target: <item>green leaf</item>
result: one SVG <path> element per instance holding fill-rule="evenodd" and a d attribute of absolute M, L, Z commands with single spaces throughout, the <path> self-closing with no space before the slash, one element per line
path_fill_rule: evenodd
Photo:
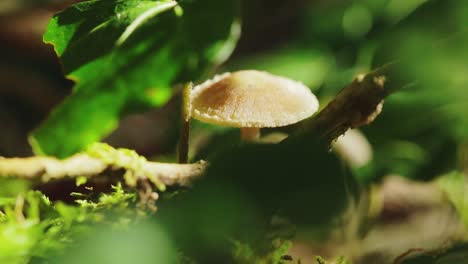
<path fill-rule="evenodd" d="M 29 138 L 35 153 L 66 157 L 109 134 L 117 125 L 120 117 L 130 112 L 137 110 L 135 106 L 158 106 L 164 104 L 171 95 L 171 85 L 176 82 L 196 79 L 211 66 L 223 62 L 232 51 L 238 35 L 238 25 L 236 20 L 237 0 L 220 1 L 214 0 L 180 1 L 121 0 L 95 0 L 76 4 L 53 17 L 44 36 L 44 42 L 54 44 L 55 50 L 62 60 L 64 70 L 68 77 L 77 81 L 73 94 L 54 110 L 48 118 Z"/>
<path fill-rule="evenodd" d="M 52 257 L 48 263 L 56 264 L 61 263 L 77 264 L 80 263 L 107 263 L 120 264 L 139 263 L 143 264 L 156 263 L 178 263 L 176 259 L 177 253 L 170 236 L 162 226 L 145 220 L 143 223 L 131 224 L 128 228 L 121 230 L 117 230 L 106 225 L 95 226 L 92 230 L 92 235 L 79 237 L 72 247 L 63 255 L 56 257 Z"/>

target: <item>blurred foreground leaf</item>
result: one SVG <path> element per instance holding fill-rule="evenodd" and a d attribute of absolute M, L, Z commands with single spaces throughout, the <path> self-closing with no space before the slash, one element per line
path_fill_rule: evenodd
<path fill-rule="evenodd" d="M 152 223 L 140 223 L 134 224 L 122 230 L 118 230 L 107 227 L 95 227 L 92 236 L 83 237 L 68 251 L 69 253 L 50 262 L 53 264 L 70 263 L 68 264 L 90 263 L 113 264 L 126 264 L 137 263 L 141 264 L 160 263 L 166 263 L 168 264 L 177 263 L 177 253 L 170 238 L 164 229 L 159 225 Z"/>
<path fill-rule="evenodd" d="M 328 152 L 326 146 L 315 139 L 297 138 L 297 141 L 281 144 L 243 144 L 234 146 L 230 145 L 223 149 L 217 148 L 208 156 L 209 165 L 204 180 L 195 183 L 192 190 L 179 194 L 168 201 L 159 204 L 159 217 L 174 237 L 178 247 L 190 258 L 203 263 L 225 263 L 227 259 L 235 259 L 243 263 L 253 259 L 259 263 L 269 263 L 273 259 L 279 260 L 288 251 L 277 243 L 285 242 L 295 235 L 296 228 L 307 231 L 310 240 L 320 240 L 325 238 L 341 224 L 345 223 L 344 214 L 351 204 L 355 203 L 360 195 L 355 179 L 340 163 L 333 153 Z"/>
<path fill-rule="evenodd" d="M 468 111 L 466 87 L 468 86 L 467 69 L 468 53 L 466 47 L 468 36 L 466 29 L 468 2 L 464 1 L 448 0 L 450 1 L 421 1 L 421 6 L 398 23 L 393 30 L 380 37 L 374 60 L 377 64 L 396 60 L 398 66 L 387 77 L 401 87 L 410 82 L 414 84 L 403 89 L 386 100 L 383 114 L 372 126 L 366 127 L 365 131 L 376 151 L 377 175 L 398 174 L 416 179 L 430 179 L 453 170 L 457 165 L 456 151 L 460 144 L 468 138 L 468 123 L 466 117 Z M 394 8 L 398 2 L 403 9 L 403 1 L 394 1 Z M 426 21 L 441 21 L 433 26 Z"/>
<path fill-rule="evenodd" d="M 0 263 L 50 263 L 45 260 L 57 255 L 67 254 L 70 252 L 64 250 L 74 243 L 76 238 L 92 234 L 92 226 L 99 223 L 103 223 L 113 228 L 126 226 L 137 218 L 136 209 L 130 205 L 134 203 L 134 194 L 124 192 L 118 185 L 111 194 L 102 194 L 96 201 L 90 200 L 85 195 L 76 207 L 59 202 L 53 203 L 39 191 L 29 191 L 22 194 L 9 197 L 1 196 L 0 213 Z"/>
<path fill-rule="evenodd" d="M 226 59 L 232 50 L 238 35 L 236 20 L 237 0 L 222 1 L 210 0 L 176 2 L 172 1 L 129 0 L 122 1 L 114 0 L 94 0 L 76 4 L 53 17 L 44 36 L 44 41 L 53 44 L 63 63 L 65 73 L 71 78 L 77 81 L 73 94 L 63 102 L 31 136 L 30 141 L 36 153 L 66 157 L 82 149 L 88 144 L 99 140 L 115 128 L 121 115 L 129 111 L 136 111 L 138 105 L 160 105 L 165 103 L 171 95 L 170 86 L 177 81 L 197 79 L 207 68 Z"/>

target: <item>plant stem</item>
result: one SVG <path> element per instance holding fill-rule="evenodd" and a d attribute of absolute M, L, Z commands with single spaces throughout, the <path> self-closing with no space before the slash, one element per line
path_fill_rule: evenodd
<path fill-rule="evenodd" d="M 179 143 L 179 147 L 178 160 L 180 164 L 184 164 L 188 163 L 189 139 L 190 130 L 191 116 L 191 91 L 193 87 L 193 83 L 187 83 L 184 87 L 182 92 L 181 115 L 181 125 Z"/>

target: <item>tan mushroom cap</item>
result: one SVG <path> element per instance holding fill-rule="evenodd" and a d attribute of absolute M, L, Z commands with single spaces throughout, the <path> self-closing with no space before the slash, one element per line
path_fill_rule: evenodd
<path fill-rule="evenodd" d="M 196 119 L 209 123 L 227 126 L 238 127 L 274 127 L 283 126 L 295 123 L 304 119 L 310 116 L 318 110 L 319 103 L 317 99 L 312 93 L 309 88 L 301 83 L 282 77 L 276 76 L 266 72 L 251 70 L 245 70 L 232 73 L 226 73 L 218 76 L 195 87 L 192 92 L 192 116 Z"/>

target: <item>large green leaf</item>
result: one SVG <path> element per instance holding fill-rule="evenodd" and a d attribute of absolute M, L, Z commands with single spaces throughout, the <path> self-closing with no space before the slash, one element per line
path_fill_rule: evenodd
<path fill-rule="evenodd" d="M 231 52 L 237 39 L 237 0 L 196 0 L 176 2 L 171 1 L 131 0 L 93 0 L 74 5 L 53 17 L 44 36 L 44 41 L 53 45 L 62 62 L 65 73 L 71 78 L 77 81 L 73 94 L 54 110 L 46 121 L 31 135 L 30 140 L 36 153 L 66 157 L 82 149 L 87 145 L 100 139 L 112 131 L 116 126 L 120 117 L 130 111 L 135 111 L 135 105 L 150 105 L 157 106 L 165 103 L 171 95 L 170 86 L 175 82 L 197 79 L 209 67 L 223 61 Z"/>

